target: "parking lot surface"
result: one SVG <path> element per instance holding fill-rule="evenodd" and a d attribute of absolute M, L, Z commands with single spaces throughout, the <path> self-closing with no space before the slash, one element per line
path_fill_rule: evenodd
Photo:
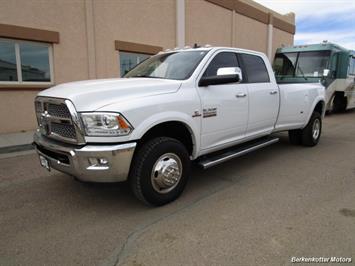
<path fill-rule="evenodd" d="M 352 257 L 352 263 L 347 265 L 355 265 L 355 110 L 344 114 L 330 115 L 325 118 L 321 140 L 318 146 L 311 148 L 289 145 L 286 134 L 281 134 L 281 141 L 274 145 L 205 171 L 194 167 L 190 181 L 184 193 L 177 201 L 161 208 L 149 208 L 137 201 L 129 191 L 127 184 L 86 184 L 75 181 L 72 177 L 53 171 L 49 173 L 40 167 L 36 154 L 0 159 L 0 265 L 182 265 L 291 265 L 291 257 Z"/>

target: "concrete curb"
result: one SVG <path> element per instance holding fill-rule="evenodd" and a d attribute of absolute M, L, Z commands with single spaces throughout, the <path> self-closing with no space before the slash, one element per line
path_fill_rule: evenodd
<path fill-rule="evenodd" d="M 0 134 L 0 155 L 15 153 L 33 150 L 35 148 L 32 144 L 35 131 L 29 131 L 25 132 L 18 132 L 12 133 Z"/>
<path fill-rule="evenodd" d="M 23 145 L 18 145 L 3 147 L 0 148 L 0 154 L 4 154 L 17 152 L 33 150 L 34 148 L 35 147 L 31 144 L 21 144 Z"/>

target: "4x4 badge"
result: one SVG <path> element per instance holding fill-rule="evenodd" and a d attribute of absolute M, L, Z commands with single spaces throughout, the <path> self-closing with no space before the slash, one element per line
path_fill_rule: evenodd
<path fill-rule="evenodd" d="M 191 116 L 194 117 L 200 117 L 201 115 L 201 113 L 197 110 L 193 112 L 195 113 Z"/>

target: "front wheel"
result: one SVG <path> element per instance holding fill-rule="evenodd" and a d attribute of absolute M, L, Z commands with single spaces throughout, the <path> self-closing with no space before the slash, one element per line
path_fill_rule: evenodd
<path fill-rule="evenodd" d="M 190 160 L 189 155 L 185 147 L 182 143 L 175 139 L 164 137 L 158 137 L 160 138 L 155 138 L 143 144 L 134 157 L 129 179 L 131 187 L 136 197 L 144 203 L 148 205 L 158 206 L 166 204 L 174 200 L 180 196 L 184 189 L 188 179 L 190 170 Z"/>

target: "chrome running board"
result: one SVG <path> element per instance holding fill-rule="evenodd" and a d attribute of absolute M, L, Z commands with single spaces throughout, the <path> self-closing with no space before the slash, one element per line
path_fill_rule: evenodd
<path fill-rule="evenodd" d="M 229 149 L 223 153 L 221 153 L 200 159 L 197 164 L 203 168 L 203 169 L 207 169 L 214 166 L 232 159 L 249 153 L 275 143 L 279 141 L 279 138 L 265 138 L 252 143 L 249 143 L 245 144 L 242 146 L 238 146 L 233 149 Z"/>

